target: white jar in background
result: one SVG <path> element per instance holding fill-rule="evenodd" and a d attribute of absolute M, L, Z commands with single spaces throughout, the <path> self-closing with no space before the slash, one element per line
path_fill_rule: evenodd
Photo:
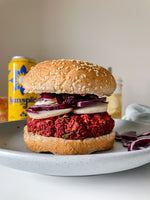
<path fill-rule="evenodd" d="M 116 82 L 117 84 L 115 92 L 109 97 L 107 99 L 109 103 L 108 106 L 108 110 L 107 110 L 109 114 L 110 114 L 112 118 L 116 118 L 120 119 L 122 116 L 122 86 L 123 86 L 121 77 L 115 78 L 116 80 Z M 107 69 L 110 70 L 108 71 L 112 72 L 112 68 L 111 67 Z"/>

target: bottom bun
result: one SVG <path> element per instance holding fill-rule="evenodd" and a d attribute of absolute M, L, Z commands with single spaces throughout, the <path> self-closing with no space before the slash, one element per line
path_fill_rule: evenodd
<path fill-rule="evenodd" d="M 62 138 L 52 137 L 46 137 L 39 135 L 31 133 L 33 132 L 28 132 L 27 127 L 26 125 L 24 128 L 24 140 L 26 145 L 30 150 L 38 153 L 43 152 L 50 152 L 54 154 L 63 155 L 85 154 L 89 154 L 93 152 L 100 151 L 108 150 L 109 149 L 113 146 L 115 138 L 115 133 L 113 130 L 111 133 L 101 136 L 94 138 L 88 138 L 81 140 L 67 140 Z"/>

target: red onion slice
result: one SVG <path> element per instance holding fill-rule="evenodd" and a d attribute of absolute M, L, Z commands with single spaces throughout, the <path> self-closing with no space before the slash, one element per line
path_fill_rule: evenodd
<path fill-rule="evenodd" d="M 137 139 L 140 137 L 146 136 L 150 136 L 150 132 L 145 132 L 138 135 L 137 135 L 135 131 L 128 131 L 130 132 L 126 132 L 122 134 L 118 134 L 118 132 L 116 132 L 116 135 L 115 140 L 121 142 L 124 147 L 128 147 L 128 151 L 132 151 L 133 149 L 138 150 L 140 150 L 146 148 L 150 146 L 150 138 L 143 138 Z"/>
<path fill-rule="evenodd" d="M 125 132 L 122 134 L 118 134 L 116 131 L 116 140 L 121 141 L 122 139 L 127 140 L 136 140 L 137 138 L 136 132 L 134 131 L 128 131 L 130 132 Z"/>
<path fill-rule="evenodd" d="M 54 110 L 63 109 L 67 108 L 67 105 L 65 104 L 53 104 L 51 105 L 35 105 L 31 107 L 26 110 L 27 112 L 34 113 L 40 111 L 47 111 Z"/>
<path fill-rule="evenodd" d="M 132 142 L 128 148 L 128 151 L 131 151 L 135 149 L 137 150 L 145 148 L 150 147 L 150 138 L 141 138 L 143 139 L 139 139 Z"/>
<path fill-rule="evenodd" d="M 52 99 L 48 98 L 43 98 L 41 97 L 37 99 L 36 98 L 35 102 L 40 101 L 50 101 Z M 53 99 L 54 99 L 54 98 L 53 97 Z"/>
<path fill-rule="evenodd" d="M 41 96 L 39 98 L 35 100 L 35 102 L 40 101 L 47 100 L 55 98 L 55 95 L 54 94 L 44 93 L 39 95 Z"/>
<path fill-rule="evenodd" d="M 145 132 L 143 133 L 142 133 L 136 137 L 148 136 L 150 136 L 150 132 Z"/>
<path fill-rule="evenodd" d="M 82 101 L 77 102 L 77 107 L 85 107 L 96 103 L 105 102 L 106 101 L 106 97 L 101 97 L 103 98 L 98 98 L 90 100 Z"/>
<path fill-rule="evenodd" d="M 44 93 L 39 96 L 44 99 L 45 98 L 47 99 L 51 99 L 55 98 L 56 94 Z"/>

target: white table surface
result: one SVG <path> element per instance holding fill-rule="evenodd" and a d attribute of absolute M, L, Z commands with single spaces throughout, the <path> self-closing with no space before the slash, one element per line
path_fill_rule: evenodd
<path fill-rule="evenodd" d="M 78 177 L 64 177 L 48 176 L 31 173 L 8 168 L 0 165 L 0 200 L 40 200 L 38 199 L 47 200 L 47 199 L 54 200 L 72 200 L 76 199 L 96 200 L 114 200 L 150 200 L 150 163 L 141 167 L 127 171 L 110 174 L 100 175 L 96 176 Z"/>

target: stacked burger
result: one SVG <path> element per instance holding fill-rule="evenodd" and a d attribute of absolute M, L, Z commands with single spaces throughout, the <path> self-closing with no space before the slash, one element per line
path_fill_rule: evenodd
<path fill-rule="evenodd" d="M 88 154 L 96 151 L 100 151 L 109 149 L 114 145 L 115 134 L 113 130 L 114 126 L 114 121 L 107 112 L 108 103 L 106 100 L 106 96 L 110 96 L 114 91 L 116 87 L 116 83 L 114 78 L 111 73 L 104 68 L 103 67 L 86 62 L 74 60 L 61 60 L 54 60 L 42 62 L 33 67 L 23 79 L 23 85 L 26 93 L 38 93 L 40 95 L 33 106 L 27 109 L 28 117 L 27 124 L 24 129 L 24 140 L 29 149 L 36 152 L 50 152 L 54 154 L 68 155 L 77 154 Z"/>

